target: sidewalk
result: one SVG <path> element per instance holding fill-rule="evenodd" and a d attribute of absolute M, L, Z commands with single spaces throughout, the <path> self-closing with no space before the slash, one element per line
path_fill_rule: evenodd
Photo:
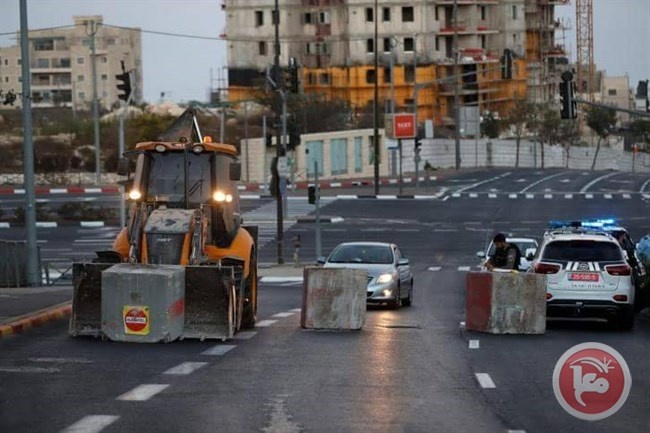
<path fill-rule="evenodd" d="M 42 287 L 6 288 L 0 288 L 0 338 L 8 335 L 20 333 L 32 327 L 39 326 L 52 321 L 68 318 L 71 313 L 71 306 L 73 291 L 72 286 L 46 286 Z M 298 281 L 302 278 L 304 265 L 310 265 L 311 263 L 296 267 L 291 263 L 280 265 L 272 263 L 260 263 L 258 269 L 258 276 L 260 280 L 265 277 L 269 277 L 273 280 L 279 278 L 294 281 Z"/>

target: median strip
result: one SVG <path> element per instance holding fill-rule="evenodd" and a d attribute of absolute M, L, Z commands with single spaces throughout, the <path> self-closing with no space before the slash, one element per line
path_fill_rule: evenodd
<path fill-rule="evenodd" d="M 0 338 L 9 335 L 21 333 L 33 327 L 42 325 L 50 321 L 59 320 L 68 317 L 71 313 L 71 302 L 67 301 L 66 302 L 59 304 L 47 309 L 37 311 L 28 315 L 18 317 L 3 325 L 0 325 Z"/>

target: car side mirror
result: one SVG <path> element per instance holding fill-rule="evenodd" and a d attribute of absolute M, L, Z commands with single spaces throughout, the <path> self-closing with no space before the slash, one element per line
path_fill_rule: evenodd
<path fill-rule="evenodd" d="M 478 251 L 476 254 L 477 257 L 481 258 L 485 258 L 485 252 L 483 251 Z"/>
<path fill-rule="evenodd" d="M 536 253 L 536 249 L 534 248 L 528 248 L 530 249 L 526 249 L 526 254 L 525 256 L 528 261 L 529 261 L 533 260 Z"/>
<path fill-rule="evenodd" d="M 241 179 L 241 164 L 239 163 L 231 163 L 230 166 L 229 177 L 231 181 L 240 181 Z"/>
<path fill-rule="evenodd" d="M 326 260 L 327 259 L 323 256 L 321 256 L 317 258 L 317 263 L 322 265 L 325 264 Z"/>
<path fill-rule="evenodd" d="M 125 157 L 121 157 L 118 161 L 117 170 L 117 174 L 121 176 L 129 176 L 130 172 L 131 161 L 130 159 Z"/>
<path fill-rule="evenodd" d="M 397 265 L 398 267 L 402 266 L 406 266 L 410 264 L 409 259 L 403 258 L 399 260 L 398 261 Z"/>

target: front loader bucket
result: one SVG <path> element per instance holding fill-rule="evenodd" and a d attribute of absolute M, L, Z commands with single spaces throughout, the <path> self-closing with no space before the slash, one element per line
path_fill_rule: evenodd
<path fill-rule="evenodd" d="M 182 338 L 215 339 L 225 340 L 232 338 L 237 330 L 241 309 L 242 289 L 235 276 L 235 268 L 230 266 L 187 266 L 185 273 L 185 320 Z"/>
<path fill-rule="evenodd" d="M 72 308 L 72 312 L 69 324 L 69 332 L 70 336 L 89 335 L 97 337 L 102 334 L 101 327 L 101 292 L 102 272 L 115 264 L 109 263 L 73 263 L 73 283 L 74 287 Z"/>

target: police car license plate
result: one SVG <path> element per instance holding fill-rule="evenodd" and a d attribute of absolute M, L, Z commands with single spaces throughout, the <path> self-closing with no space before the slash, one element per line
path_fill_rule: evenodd
<path fill-rule="evenodd" d="M 570 273 L 569 276 L 569 281 L 573 281 L 596 282 L 599 281 L 599 274 L 597 273 Z"/>

